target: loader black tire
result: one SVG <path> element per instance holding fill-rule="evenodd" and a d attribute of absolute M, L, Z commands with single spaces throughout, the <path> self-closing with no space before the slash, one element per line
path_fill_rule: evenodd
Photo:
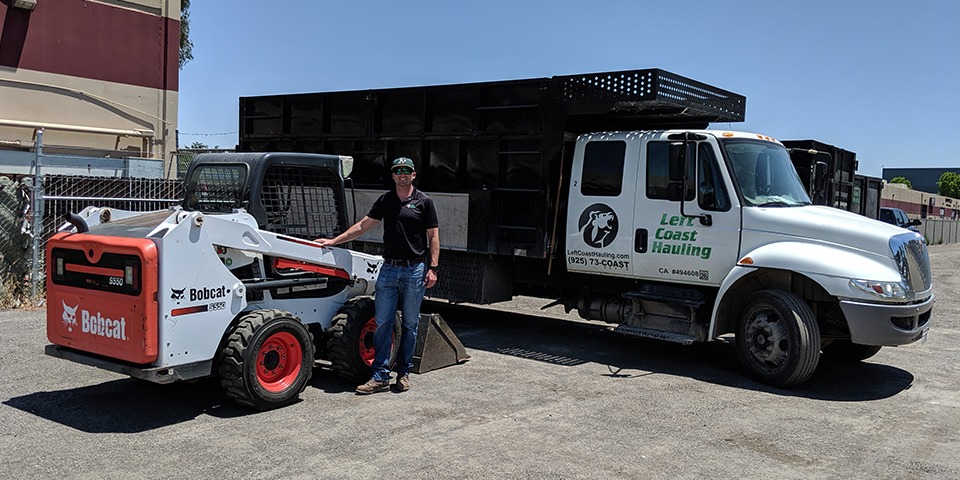
<path fill-rule="evenodd" d="M 311 333 L 297 318 L 288 312 L 277 310 L 258 310 L 245 314 L 232 329 L 218 358 L 221 384 L 228 396 L 240 404 L 258 410 L 266 410 L 285 406 L 297 401 L 309 382 L 314 364 L 314 347 Z"/>
<path fill-rule="evenodd" d="M 850 341 L 851 340 L 836 340 L 822 347 L 822 354 L 831 359 L 843 362 L 857 362 L 865 360 L 875 355 L 881 350 L 882 346 L 875 346 L 856 344 Z"/>
<path fill-rule="evenodd" d="M 373 335 L 376 327 L 374 300 L 370 297 L 358 297 L 346 303 L 334 317 L 328 336 L 327 350 L 333 371 L 342 378 L 360 383 L 371 378 L 374 353 Z M 401 337 L 399 315 L 394 316 L 394 335 L 388 365 L 393 365 L 400 344 L 395 340 Z"/>
<path fill-rule="evenodd" d="M 736 343 L 739 358 L 748 375 L 766 384 L 777 387 L 792 387 L 804 382 L 815 372 L 820 356 L 821 338 L 818 324 L 810 307 L 799 296 L 787 291 L 770 289 L 757 292 L 749 297 L 736 332 Z"/>

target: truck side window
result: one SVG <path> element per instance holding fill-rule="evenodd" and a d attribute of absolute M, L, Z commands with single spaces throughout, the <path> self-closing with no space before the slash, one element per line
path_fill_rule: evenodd
<path fill-rule="evenodd" d="M 698 204 L 701 209 L 711 211 L 726 211 L 730 209 L 730 204 L 726 189 L 718 168 L 718 164 L 712 148 L 707 143 L 701 143 L 699 147 Z"/>
<path fill-rule="evenodd" d="M 646 187 L 647 197 L 651 199 L 669 199 L 668 187 L 671 182 L 669 175 L 669 156 L 670 142 L 648 142 L 647 147 L 647 183 Z M 685 198 L 688 201 L 695 199 L 695 189 L 696 181 L 694 157 L 691 147 L 687 155 L 688 160 L 687 169 L 688 182 Z"/>
<path fill-rule="evenodd" d="M 620 141 L 594 141 L 587 144 L 585 148 L 581 184 L 581 194 L 591 196 L 619 196 L 622 190 L 624 164 L 625 160 L 626 142 Z"/>

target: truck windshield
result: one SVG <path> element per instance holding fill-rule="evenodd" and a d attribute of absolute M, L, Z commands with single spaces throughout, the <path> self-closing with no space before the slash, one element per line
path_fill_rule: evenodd
<path fill-rule="evenodd" d="M 780 145 L 767 142 L 742 139 L 725 139 L 721 141 L 727 162 L 731 166 L 745 204 L 749 206 L 776 207 L 791 207 L 811 204 L 808 194 L 804 190 L 786 149 Z"/>

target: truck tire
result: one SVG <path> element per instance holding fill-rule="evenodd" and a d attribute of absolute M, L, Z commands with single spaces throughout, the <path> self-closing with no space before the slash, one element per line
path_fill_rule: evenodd
<path fill-rule="evenodd" d="M 790 387 L 803 383 L 813 374 L 819 361 L 821 341 L 819 328 L 812 310 L 802 299 L 790 292 L 770 289 L 757 292 L 749 297 L 736 331 L 736 343 L 739 358 L 748 375 L 761 382 L 776 387 Z"/>
<path fill-rule="evenodd" d="M 878 353 L 882 347 L 878 346 L 863 345 L 854 343 L 849 340 L 835 340 L 821 348 L 823 355 L 831 359 L 847 362 L 857 362 L 868 359 Z"/>
<path fill-rule="evenodd" d="M 310 380 L 314 364 L 314 348 L 311 333 L 298 319 L 288 312 L 277 310 L 259 310 L 248 313 L 233 327 L 219 356 L 219 368 L 221 383 L 227 394 L 238 403 L 260 411 L 280 407 L 295 402 Z"/>
<path fill-rule="evenodd" d="M 345 304 L 334 317 L 329 333 L 327 347 L 333 371 L 342 378 L 357 382 L 361 382 L 370 379 L 372 374 L 372 365 L 375 354 L 373 338 L 376 327 L 374 300 L 369 297 L 358 297 Z M 401 325 L 398 314 L 395 319 L 394 333 L 388 365 L 393 365 L 399 345 L 395 340 L 399 338 Z"/>

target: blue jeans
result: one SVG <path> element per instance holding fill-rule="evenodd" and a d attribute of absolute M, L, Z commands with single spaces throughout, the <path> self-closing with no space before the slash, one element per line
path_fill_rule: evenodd
<path fill-rule="evenodd" d="M 379 381 L 389 381 L 390 377 L 389 359 L 391 351 L 397 307 L 399 301 L 402 321 L 401 337 L 395 363 L 397 375 L 407 375 L 413 366 L 413 357 L 419 320 L 419 312 L 425 290 L 425 264 L 421 263 L 411 266 L 402 267 L 383 263 L 375 286 L 375 312 L 377 327 L 374 336 L 375 358 L 373 364 L 373 379 Z"/>

